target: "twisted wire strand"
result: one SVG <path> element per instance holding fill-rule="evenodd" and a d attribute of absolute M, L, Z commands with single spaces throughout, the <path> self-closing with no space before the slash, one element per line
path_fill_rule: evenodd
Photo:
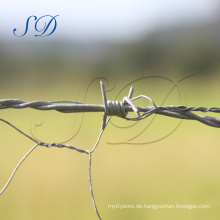
<path fill-rule="evenodd" d="M 30 102 L 22 100 L 16 99 L 1 99 L 0 102 L 0 109 L 14 108 L 17 109 L 27 108 L 31 108 L 39 110 L 55 110 L 66 113 L 66 109 L 67 110 L 74 112 L 80 110 L 87 112 L 91 111 L 97 112 L 105 110 L 103 105 L 90 104 L 86 104 L 81 102 L 65 100 L 55 101 L 34 101 Z M 176 106 L 172 105 L 168 106 L 157 106 L 157 108 L 161 110 L 178 111 L 194 111 L 207 112 L 211 112 L 220 113 L 220 108 L 216 107 L 206 108 L 208 107 L 189 107 L 181 105 Z M 153 104 L 156 108 L 156 106 L 152 99 L 144 95 L 140 95 L 136 97 L 130 100 L 132 100 L 132 101 L 142 97 L 149 99 Z M 144 107 L 137 107 L 141 112 L 146 111 L 148 110 L 147 105 L 144 109 Z M 127 106 L 126 111 L 132 111 L 132 108 L 128 107 Z M 117 101 L 108 101 L 114 103 L 119 102 Z M 69 103 L 67 104 L 55 104 L 57 103 Z"/>
<path fill-rule="evenodd" d="M 0 122 L 1 121 L 7 124 L 25 136 L 36 143 L 36 145 L 29 150 L 19 162 L 16 166 L 8 180 L 4 186 L 0 191 L 0 195 L 4 192 L 9 185 L 13 178 L 16 172 L 20 166 L 23 162 L 37 146 L 43 146 L 48 147 L 48 148 L 53 146 L 61 148 L 67 147 L 66 148 L 77 150 L 79 152 L 89 154 L 89 175 L 90 189 L 92 197 L 93 204 L 98 217 L 101 220 L 101 218 L 97 208 L 94 196 L 92 184 L 91 169 L 92 156 L 91 155 L 94 150 L 95 150 L 99 143 L 102 135 L 104 131 L 104 129 L 102 129 L 95 144 L 92 149 L 93 150 L 86 150 L 79 148 L 77 148 L 71 145 L 67 145 L 54 143 L 49 143 L 39 142 L 25 133 L 9 122 L 5 120 L 0 118 Z M 110 116 L 107 121 L 106 124 L 107 125 L 111 118 L 111 116 Z"/>
<path fill-rule="evenodd" d="M 85 150 L 68 144 L 54 143 L 49 143 L 39 142 L 33 138 L 16 127 L 12 124 L 5 120 L 0 118 L 0 122 L 1 121 L 7 124 L 28 138 L 36 143 L 24 156 L 16 166 L 7 182 L 0 192 L 0 196 L 3 193 L 10 183 L 19 167 L 23 162 L 37 146 L 53 147 L 64 148 L 75 150 L 81 153 L 85 153 L 89 155 L 89 178 L 90 188 L 92 199 L 93 205 L 97 214 L 98 218 L 101 219 L 97 206 L 95 202 L 94 194 L 92 185 L 91 168 L 92 158 L 92 154 L 97 147 L 100 141 L 102 135 L 106 127 L 112 116 L 117 116 L 123 118 L 127 120 L 136 121 L 142 120 L 154 114 L 158 114 L 171 117 L 182 119 L 196 120 L 207 125 L 215 127 L 220 127 L 220 119 L 214 117 L 197 115 L 191 112 L 193 111 L 198 112 L 209 112 L 220 113 L 220 108 L 216 107 L 206 108 L 208 107 L 189 107 L 181 105 L 176 106 L 172 105 L 168 106 L 157 106 L 152 99 L 144 95 L 140 95 L 133 98 L 132 97 L 134 91 L 133 87 L 130 88 L 128 96 L 124 96 L 123 101 L 115 101 L 107 100 L 104 82 L 100 82 L 103 101 L 103 105 L 89 104 L 73 101 L 36 101 L 28 102 L 23 100 L 15 99 L 4 99 L 0 100 L 0 110 L 12 108 L 16 109 L 31 108 L 39 110 L 54 110 L 65 113 L 90 112 L 103 112 L 103 118 L 102 122 L 101 131 L 94 146 L 93 146 L 92 150 Z M 134 101 L 141 98 L 149 100 L 154 106 L 147 106 L 139 107 L 135 106 Z M 127 116 L 128 112 L 134 112 L 137 117 L 133 118 Z"/>
<path fill-rule="evenodd" d="M 220 127 L 220 123 L 218 118 L 213 117 L 190 114 L 192 111 L 205 113 L 209 112 L 216 113 L 220 113 L 220 108 L 216 107 L 210 107 L 212 108 L 204 107 L 189 107 L 181 105 L 176 106 L 172 105 L 168 106 L 156 106 L 152 100 L 148 96 L 141 95 L 131 99 L 125 96 L 122 102 L 106 100 L 106 104 L 104 101 L 104 105 L 88 104 L 72 101 L 51 101 L 53 102 L 39 101 L 27 102 L 22 100 L 16 99 L 4 99 L 0 100 L 0 110 L 3 109 L 16 108 L 14 109 L 31 108 L 41 110 L 54 110 L 65 113 L 90 112 L 104 112 L 104 117 L 109 116 L 116 116 L 130 120 L 135 120 L 135 121 L 143 119 L 149 116 L 154 113 L 176 118 L 196 120 L 206 124 L 207 125 L 215 127 Z M 153 106 L 136 107 L 133 102 L 135 100 L 139 98 L 145 98 L 149 100 L 153 103 Z M 127 113 L 132 111 L 138 116 L 135 118 L 126 118 Z M 143 115 L 138 113 L 143 112 Z M 60 104 L 64 102 L 66 104 Z"/>
<path fill-rule="evenodd" d="M 73 145 L 68 145 L 53 143 L 49 143 L 39 142 L 33 138 L 31 137 L 27 134 L 19 129 L 15 126 L 9 122 L 5 120 L 0 118 L 0 122 L 1 121 L 7 124 L 19 132 L 23 135 L 25 136 L 36 143 L 36 145 L 29 150 L 25 155 L 19 162 L 16 166 L 8 180 L 5 185 L 0 191 L 0 195 L 4 192 L 10 183 L 14 176 L 16 172 L 20 166 L 23 162 L 37 146 L 44 146 L 49 148 L 49 147 L 53 146 L 61 148 L 67 147 L 66 148 L 77 150 L 79 152 L 89 154 L 89 152 L 90 151 L 86 150 L 72 146 Z"/>

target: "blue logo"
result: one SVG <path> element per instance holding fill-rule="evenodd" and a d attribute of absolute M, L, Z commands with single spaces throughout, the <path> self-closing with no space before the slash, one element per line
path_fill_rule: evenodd
<path fill-rule="evenodd" d="M 33 35 L 36 37 L 45 37 L 49 36 L 54 33 L 55 29 L 56 31 L 57 24 L 56 17 L 60 15 L 53 16 L 49 15 L 45 15 L 37 19 L 37 17 L 36 16 L 31 16 L 27 19 L 25 32 L 24 33 L 23 35 L 18 35 L 14 32 L 18 32 L 17 31 L 16 27 L 13 31 L 13 34 L 17 37 L 22 37 L 26 35 L 28 31 L 29 23 L 30 19 L 33 17 L 35 22 L 35 23 L 34 27 L 36 31 L 40 33 L 40 34 Z M 39 22 L 43 22 L 42 21 L 44 22 L 43 28 L 39 28 Z M 49 27 L 54 24 L 53 29 L 51 27 L 49 30 Z"/>

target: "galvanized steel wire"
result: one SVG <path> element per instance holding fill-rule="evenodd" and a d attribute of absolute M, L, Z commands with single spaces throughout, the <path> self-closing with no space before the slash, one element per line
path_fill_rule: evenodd
<path fill-rule="evenodd" d="M 104 83 L 100 81 L 103 100 L 104 105 L 96 104 L 87 104 L 79 102 L 73 101 L 35 101 L 29 102 L 17 99 L 0 99 L 0 109 L 10 109 L 8 108 L 16 109 L 31 108 L 39 110 L 55 110 L 64 113 L 96 112 L 103 112 L 103 118 L 102 122 L 101 131 L 95 144 L 91 150 L 85 150 L 71 145 L 58 143 L 48 143 L 40 142 L 35 139 L 22 131 L 16 127 L 12 124 L 5 120 L 0 118 L 0 122 L 1 121 L 7 124 L 12 127 L 25 136 L 36 143 L 19 162 L 12 173 L 9 179 L 5 185 L 0 192 L 0 196 L 7 187 L 11 181 L 17 170 L 22 163 L 27 157 L 37 146 L 54 147 L 62 148 L 65 147 L 70 149 L 75 150 L 81 153 L 85 153 L 89 155 L 89 175 L 90 189 L 92 197 L 93 204 L 96 212 L 99 219 L 101 219 L 100 215 L 98 211 L 97 206 L 95 202 L 92 184 L 91 171 L 92 154 L 98 145 L 105 128 L 112 116 L 117 116 L 127 120 L 137 121 L 142 120 L 154 114 L 158 114 L 171 117 L 182 119 L 196 120 L 207 125 L 214 127 L 220 127 L 220 119 L 218 118 L 208 116 L 198 115 L 191 112 L 201 112 L 205 113 L 209 112 L 216 113 L 220 113 L 220 108 L 214 107 L 209 108 L 205 107 L 189 107 L 180 105 L 176 106 L 171 105 L 169 106 L 157 106 L 152 99 L 145 95 L 140 95 L 136 97 L 132 98 L 133 92 L 134 90 L 132 86 L 127 97 L 126 95 L 122 101 L 113 101 L 107 100 Z M 149 100 L 152 104 L 152 106 L 145 106 L 139 107 L 134 104 L 134 101 L 141 98 Z M 137 117 L 131 118 L 127 117 L 128 112 L 134 112 Z M 108 115 L 110 117 L 107 119 Z"/>
<path fill-rule="evenodd" d="M 158 106 L 154 103 L 152 99 L 144 95 L 140 95 L 136 97 L 132 98 L 133 90 L 132 86 L 130 90 L 129 95 L 124 97 L 123 102 L 107 100 L 104 85 L 101 81 L 102 92 L 104 105 L 96 104 L 87 104 L 79 102 L 73 101 L 35 101 L 29 102 L 17 99 L 0 99 L 0 110 L 2 109 L 15 108 L 13 109 L 31 108 L 39 110 L 55 110 L 64 113 L 69 113 L 92 112 L 104 112 L 106 116 L 117 116 L 123 118 L 127 120 L 141 120 L 153 114 L 158 114 L 172 117 L 176 118 L 185 119 L 196 120 L 210 126 L 216 127 L 220 127 L 220 119 L 218 118 L 207 116 L 197 115 L 191 112 L 201 112 L 205 113 L 209 112 L 216 113 L 220 113 L 220 108 L 214 107 L 209 108 L 205 107 L 189 107 L 181 105 L 173 106 L 175 105 L 165 106 Z M 148 106 L 136 107 L 133 102 L 135 100 L 140 98 L 144 98 L 150 100 L 154 106 Z M 131 118 L 126 117 L 128 112 L 134 112 L 137 117 Z M 142 112 L 142 114 L 139 113 Z"/>

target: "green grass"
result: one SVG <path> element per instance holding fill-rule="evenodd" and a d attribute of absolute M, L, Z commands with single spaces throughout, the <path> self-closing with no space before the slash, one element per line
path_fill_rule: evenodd
<path fill-rule="evenodd" d="M 172 119 L 161 116 L 157 116 L 150 127 L 137 138 L 133 140 L 134 144 L 128 145 L 124 144 L 116 145 L 107 144 L 106 141 L 111 142 L 126 141 L 143 130 L 151 118 L 146 119 L 133 127 L 125 129 L 117 129 L 111 124 L 107 127 L 98 147 L 93 155 L 92 172 L 92 177 L 95 197 L 99 211 L 103 219 L 146 219 L 155 220 L 166 219 L 195 220 L 218 219 L 220 216 L 219 212 L 220 196 L 219 130 L 194 121 L 183 121 L 179 127 L 173 134 L 162 140 L 151 144 L 137 144 L 159 139 L 175 129 L 180 120 Z M 62 149 L 38 147 L 21 166 L 8 188 L 0 198 L 0 219 L 14 220 L 65 219 L 97 219 L 93 206 L 89 188 L 88 171 L 88 156 L 68 149 Z M 47 142 L 61 142 L 69 138 L 77 131 L 82 115 L 77 115 L 76 125 L 73 129 L 74 114 L 64 114 L 52 111 L 45 112 L 29 109 L 22 110 L 1 110 L 1 117 L 9 121 L 29 134 L 35 123 L 43 122 L 42 126 L 36 128 L 36 136 Z M 91 78 L 83 78 L 73 82 L 66 80 L 61 84 L 59 80 L 54 79 L 51 85 L 42 85 L 40 89 L 34 83 L 30 85 L 14 82 L 14 88 L 4 88 L 1 94 L 1 98 L 17 98 L 27 100 L 75 100 L 80 90 L 79 101 L 83 100 L 85 88 Z M 14 167 L 20 159 L 34 144 L 8 126 L 1 123 L 0 128 L 0 186 L 4 185 Z M 218 77 L 204 81 L 199 77 L 195 77 L 181 84 L 186 96 L 187 105 L 204 106 L 210 107 L 219 105 L 219 90 Z M 78 135 L 67 143 L 86 149 L 92 149 L 100 130 L 102 113 L 85 114 L 84 122 Z M 211 204 L 211 209 L 113 209 L 107 207 L 116 204 L 156 204 L 160 205 L 167 204 L 173 205 L 178 204 Z M 145 89 L 143 81 L 135 84 L 135 95 L 143 93 L 153 98 L 155 102 L 160 104 L 172 84 L 152 81 Z M 103 103 L 98 82 L 91 87 L 85 103 Z M 114 99 L 122 86 L 135 79 L 135 76 L 122 82 L 119 75 L 115 90 L 107 94 L 109 99 Z M 174 91 L 164 104 L 179 104 L 178 97 Z M 126 126 L 132 123 L 121 119 L 113 118 L 114 124 Z M 129 87 L 120 96 L 127 95 Z"/>

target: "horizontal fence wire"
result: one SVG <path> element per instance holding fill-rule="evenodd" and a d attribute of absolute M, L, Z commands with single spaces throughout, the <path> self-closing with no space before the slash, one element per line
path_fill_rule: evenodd
<path fill-rule="evenodd" d="M 0 122 L 1 121 L 7 124 L 12 127 L 25 136 L 35 142 L 35 145 L 29 151 L 21 160 L 17 165 L 14 170 L 6 184 L 0 192 L 0 196 L 7 187 L 12 179 L 15 173 L 21 164 L 34 149 L 38 146 L 52 147 L 52 146 L 56 147 L 61 148 L 65 147 L 70 149 L 75 150 L 81 153 L 85 153 L 89 155 L 89 175 L 90 189 L 92 197 L 93 204 L 96 212 L 99 219 L 101 219 L 100 215 L 98 211 L 97 206 L 95 202 L 92 184 L 91 170 L 92 154 L 98 145 L 104 130 L 106 126 L 110 120 L 112 116 L 117 116 L 126 120 L 137 121 L 144 119 L 154 114 L 158 114 L 162 115 L 181 119 L 196 120 L 207 125 L 214 127 L 220 127 L 220 119 L 218 118 L 208 116 L 198 115 L 192 112 L 201 112 L 205 113 L 209 112 L 216 113 L 220 113 L 220 108 L 214 107 L 209 108 L 205 107 L 189 107 L 181 105 L 176 106 L 172 105 L 168 106 L 157 106 L 152 99 L 145 95 L 140 95 L 133 98 L 132 97 L 134 90 L 132 86 L 130 90 L 128 96 L 124 96 L 123 101 L 113 101 L 107 100 L 104 82 L 100 82 L 103 100 L 104 105 L 98 104 L 87 104 L 79 102 L 73 101 L 35 101 L 29 102 L 17 99 L 0 99 L 0 110 L 12 108 L 12 109 L 16 109 L 31 108 L 39 110 L 55 110 L 59 112 L 66 113 L 98 112 L 103 112 L 103 118 L 102 122 L 101 131 L 95 144 L 91 150 L 86 150 L 70 145 L 63 144 L 59 143 L 48 143 L 40 142 L 22 131 L 16 127 L 12 124 L 5 120 L 0 118 Z M 142 106 L 142 107 L 134 105 L 134 101 L 141 98 L 149 100 L 152 104 L 152 106 Z M 135 112 L 136 117 L 132 118 L 127 116 L 128 112 Z"/>

